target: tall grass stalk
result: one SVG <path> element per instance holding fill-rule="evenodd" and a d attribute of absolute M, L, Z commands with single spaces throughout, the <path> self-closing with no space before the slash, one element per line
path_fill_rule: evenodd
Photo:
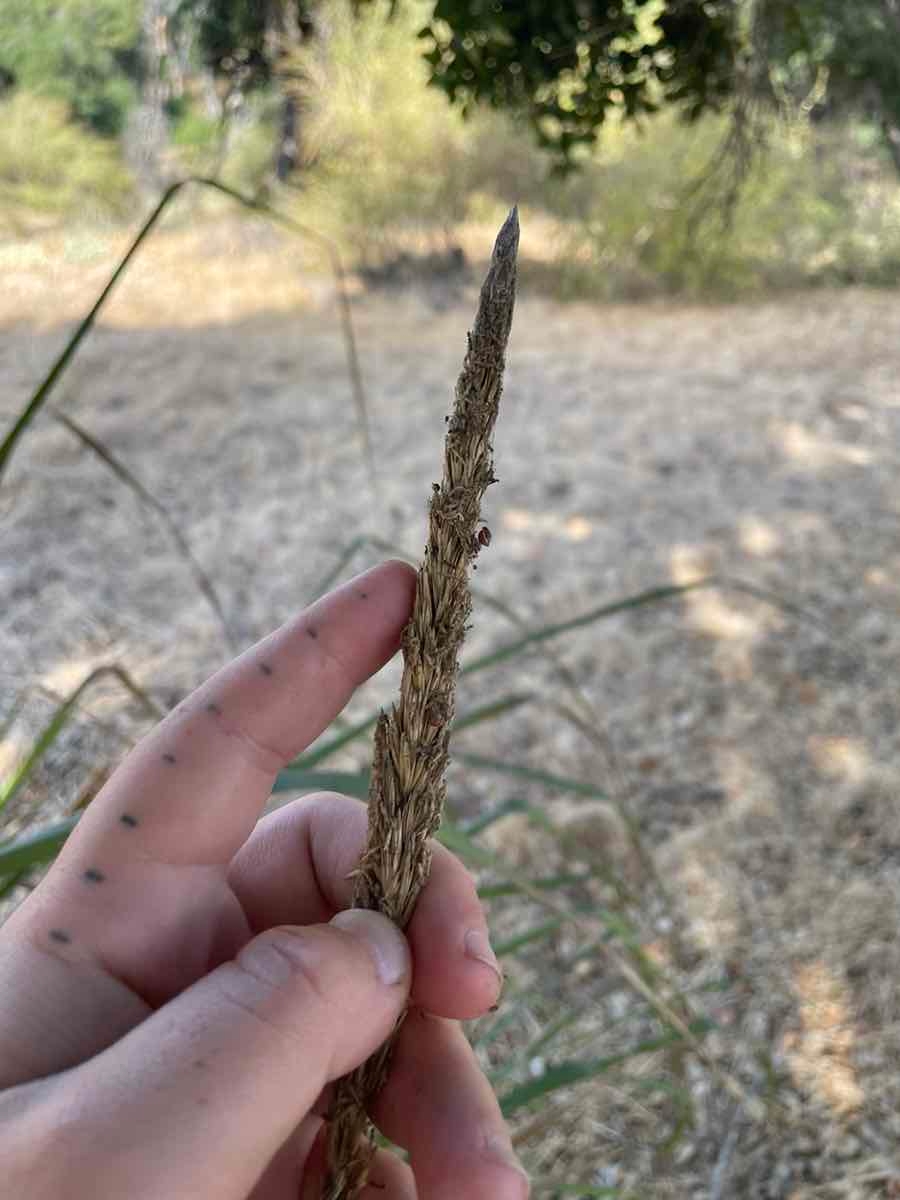
<path fill-rule="evenodd" d="M 0 785 L 0 811 L 9 806 L 26 782 L 38 763 L 57 739 L 85 692 L 101 679 L 110 676 L 116 679 L 134 698 L 151 718 L 158 720 L 163 716 L 161 711 L 145 692 L 118 663 L 99 667 L 89 673 L 64 701 L 60 704 L 24 759 Z"/>
<path fill-rule="evenodd" d="M 222 603 L 214 584 L 193 553 L 183 532 L 168 510 L 114 454 L 104 443 L 71 417 L 54 407 L 52 412 L 55 419 L 95 455 L 160 518 L 170 535 L 178 553 L 188 566 L 197 587 L 204 597 L 220 625 L 228 649 L 235 655 L 238 650 L 238 643 L 229 623 Z"/>
<path fill-rule="evenodd" d="M 140 247 L 155 227 L 178 193 L 190 183 L 213 190 L 235 201 L 249 210 L 260 214 L 296 235 L 319 244 L 328 257 L 335 281 L 350 380 L 373 491 L 377 494 L 377 479 L 369 427 L 368 408 L 357 348 L 345 271 L 337 246 L 331 239 L 252 197 L 247 196 L 215 179 L 198 176 L 189 176 L 174 183 L 166 190 L 138 232 L 90 310 L 75 329 L 45 377 L 32 394 L 0 443 L 0 480 L 19 441 L 47 402 L 60 381 L 82 342 L 93 328 L 99 314 Z"/>
<path fill-rule="evenodd" d="M 429 873 L 431 858 L 429 841 L 440 825 L 446 793 L 445 775 L 454 709 L 458 659 L 471 609 L 467 570 L 486 537 L 478 528 L 482 496 L 494 479 L 491 438 L 499 407 L 506 348 L 514 308 L 519 226 L 515 208 L 498 234 L 480 300 L 447 431 L 442 483 L 433 485 L 425 559 L 419 571 L 412 617 L 403 634 L 404 663 L 399 702 L 376 724 L 367 845 L 356 873 L 355 904 L 381 911 L 405 928 Z M 324 1193 L 329 1200 L 352 1200 L 366 1181 L 375 1136 L 364 1105 L 384 1084 L 393 1040 L 337 1086 L 331 1113 L 328 1176 Z"/>

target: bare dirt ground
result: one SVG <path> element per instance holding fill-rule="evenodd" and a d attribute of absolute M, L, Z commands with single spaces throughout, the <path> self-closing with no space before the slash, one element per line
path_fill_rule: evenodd
<path fill-rule="evenodd" d="M 566 307 L 523 293 L 516 317 L 487 518 L 495 538 L 479 562 L 478 582 L 535 625 L 566 618 L 653 585 L 714 574 L 747 581 L 802 608 L 806 617 L 724 586 L 583 628 L 555 645 L 599 711 L 629 785 L 629 804 L 673 900 L 658 929 L 680 928 L 702 979 L 727 975 L 728 989 L 709 1006 L 719 1025 L 707 1045 L 752 1094 L 779 1100 L 767 1122 L 756 1122 L 697 1064 L 689 1064 L 695 1123 L 668 1154 L 660 1146 L 658 1096 L 642 1102 L 622 1079 L 584 1086 L 519 1137 L 536 1172 L 659 1197 L 900 1197 L 900 806 L 900 693 L 900 501 L 896 486 L 900 424 L 900 307 L 894 294 L 846 291 L 737 306 Z M 373 497 L 364 467 L 331 287 L 300 252 L 253 226 L 232 226 L 198 237 L 167 233 L 126 282 L 56 398 L 165 502 L 218 588 L 240 642 L 250 643 L 302 605 L 354 535 L 373 533 L 417 553 L 424 539 L 424 501 L 439 461 L 441 431 L 473 308 L 471 290 L 456 298 L 439 285 L 357 295 L 354 315 L 368 393 L 381 493 Z M 164 706 L 176 701 L 226 657 L 221 632 L 159 523 L 65 430 L 46 416 L 20 446 L 3 494 L 1 717 L 26 688 L 25 709 L 4 747 L 11 760 L 62 695 L 97 665 L 118 661 Z M 0 411 L 5 425 L 45 369 L 111 264 L 112 242 L 70 239 L 2 250 L 6 293 L 0 304 Z M 48 762 L 33 791 L 46 812 L 69 804 L 92 771 L 145 727 L 135 706 L 104 684 Z M 603 784 L 605 767 L 594 745 L 538 703 L 460 737 L 460 746 Z M 513 690 L 555 688 L 544 664 L 529 659 L 464 683 L 464 707 Z M 455 802 L 467 812 L 521 794 L 561 813 L 563 801 L 539 790 L 457 770 Z M 508 623 L 479 603 L 468 652 L 479 653 L 511 636 Z M 513 821 L 494 830 L 494 843 L 519 862 L 542 853 Z M 623 994 L 606 990 L 598 1004 L 594 1054 L 617 1043 L 607 1026 Z M 397 673 L 389 669 L 350 710 L 361 715 L 392 694 Z M 543 968 L 551 972 L 559 947 L 543 948 Z M 353 560 L 360 569 L 379 555 L 370 548 Z"/>

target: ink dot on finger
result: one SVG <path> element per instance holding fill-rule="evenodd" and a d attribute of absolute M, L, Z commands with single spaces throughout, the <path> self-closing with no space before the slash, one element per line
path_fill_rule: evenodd
<path fill-rule="evenodd" d="M 222 711 L 219 705 L 214 702 L 211 702 L 206 705 L 206 712 L 215 716 L 221 716 Z"/>
<path fill-rule="evenodd" d="M 128 813 L 123 813 L 120 817 L 120 823 L 129 828 L 134 828 L 138 826 L 138 820 L 132 815 Z"/>
<path fill-rule="evenodd" d="M 68 933 L 60 929 L 53 929 L 49 931 L 49 936 L 51 940 L 59 944 L 70 944 L 72 939 Z"/>
<path fill-rule="evenodd" d="M 307 628 L 307 633 L 310 638 L 314 639 L 318 639 L 318 630 L 311 626 Z"/>
<path fill-rule="evenodd" d="M 165 753 L 161 756 L 163 761 L 169 765 L 175 765 L 177 760 L 175 755 L 171 753 Z"/>
<path fill-rule="evenodd" d="M 89 883 L 101 883 L 105 881 L 106 877 L 102 871 L 92 867 L 84 871 L 82 878 Z"/>
<path fill-rule="evenodd" d="M 365 600 L 368 598 L 368 591 L 360 591 L 358 594 L 360 599 Z"/>
<path fill-rule="evenodd" d="M 262 674 L 266 676 L 271 676 L 273 673 L 273 669 L 271 665 L 265 662 L 261 662 L 259 665 L 259 669 Z"/>

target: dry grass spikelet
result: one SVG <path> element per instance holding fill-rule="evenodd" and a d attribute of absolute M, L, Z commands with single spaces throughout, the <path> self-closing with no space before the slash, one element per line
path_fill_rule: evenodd
<path fill-rule="evenodd" d="M 480 506 L 486 488 L 494 481 L 491 438 L 498 411 L 506 349 L 514 308 L 519 231 L 517 211 L 513 208 L 497 237 L 462 370 L 456 386 L 454 410 L 448 420 L 442 482 L 433 486 L 429 515 L 429 536 L 418 578 L 412 617 L 402 637 L 404 663 L 399 702 L 380 717 L 375 734 L 374 759 L 369 798 L 368 842 L 356 873 L 355 905 L 383 912 L 403 928 L 409 920 L 432 863 L 429 841 L 439 827 L 446 794 L 445 780 L 459 655 L 471 610 L 468 569 L 477 552 L 490 539 L 479 535 Z M 323 1193 L 327 1200 L 351 1200 L 365 1183 L 373 1146 L 373 1131 L 364 1109 L 385 1081 L 392 1040 L 352 1074 L 339 1082 L 330 1114 L 328 1179 Z"/>

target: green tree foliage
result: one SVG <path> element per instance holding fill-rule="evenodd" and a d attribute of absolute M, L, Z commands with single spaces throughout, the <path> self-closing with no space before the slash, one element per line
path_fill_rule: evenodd
<path fill-rule="evenodd" d="M 797 103 L 811 96 L 810 111 L 815 118 L 852 111 L 877 123 L 896 166 L 900 171 L 900 0 L 774 0 L 760 0 L 757 15 L 756 52 L 766 60 L 774 94 L 786 93 Z"/>
<path fill-rule="evenodd" d="M 267 84 L 271 79 L 278 59 L 283 53 L 282 37 L 286 32 L 302 38 L 313 31 L 313 13 L 318 6 L 315 0 L 179 0 L 173 19 L 184 28 L 194 28 L 203 63 L 216 74 L 245 91 Z"/>
<path fill-rule="evenodd" d="M 877 121 L 900 171 L 900 0 L 662 0 L 432 0 L 429 18 L 421 32 L 434 83 L 466 109 L 478 101 L 519 113 L 532 124 L 541 143 L 568 164 L 576 147 L 592 143 L 611 110 L 633 118 L 662 107 L 675 108 L 691 120 L 707 112 L 745 106 L 750 89 L 755 104 L 775 110 L 788 98 L 800 102 L 818 89 L 818 106 L 811 115 L 852 114 Z"/>
<path fill-rule="evenodd" d="M 127 111 L 137 97 L 136 81 L 139 71 L 140 14 L 138 0 L 0 0 L 0 83 L 5 91 L 17 89 L 65 101 L 76 119 L 100 134 L 113 135 L 120 131 Z"/>
<path fill-rule="evenodd" d="M 426 52 L 435 83 L 465 107 L 482 100 L 495 107 L 516 109 L 530 120 L 541 143 L 567 161 L 576 146 L 591 143 L 611 108 L 633 117 L 675 102 L 691 117 L 720 106 L 730 95 L 738 37 L 733 0 L 557 0 L 552 4 L 522 0 L 437 0 L 431 19 L 421 33 L 431 46 Z"/>

